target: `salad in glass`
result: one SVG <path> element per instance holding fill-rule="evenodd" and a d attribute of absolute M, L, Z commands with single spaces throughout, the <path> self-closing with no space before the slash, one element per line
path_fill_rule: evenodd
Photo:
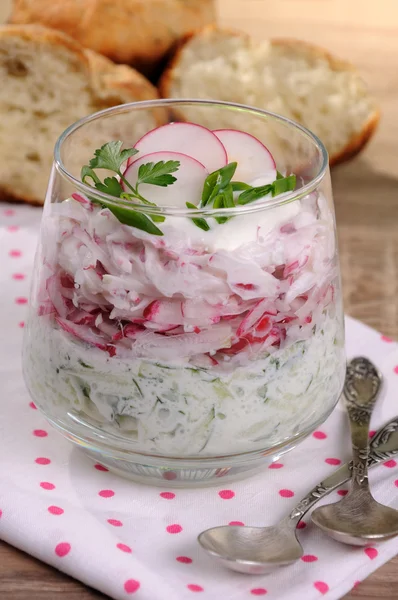
<path fill-rule="evenodd" d="M 58 141 L 42 225 L 24 347 L 24 375 L 32 398 L 54 426 L 107 467 L 134 478 L 177 485 L 206 482 L 250 473 L 279 457 L 315 429 L 334 408 L 342 388 L 345 367 L 343 322 L 334 217 L 325 148 L 315 136 L 286 119 L 253 109 L 214 102 L 176 101 L 152 101 L 109 109 L 71 126 Z M 131 115 L 137 116 L 160 111 L 156 126 L 127 145 L 120 134 L 122 120 L 126 128 Z M 198 113 L 196 122 L 177 120 L 183 105 Z M 220 117 L 221 128 L 213 131 L 203 125 L 209 112 Z M 87 158 L 76 175 L 76 150 L 83 141 Z M 98 130 L 109 139 L 96 148 L 86 142 L 98 140 Z"/>

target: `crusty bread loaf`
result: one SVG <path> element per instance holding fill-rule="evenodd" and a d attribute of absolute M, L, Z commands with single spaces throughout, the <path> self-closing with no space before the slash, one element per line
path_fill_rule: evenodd
<path fill-rule="evenodd" d="M 38 26 L 7 26 L 0 26 L 0 199 L 21 200 L 39 204 L 43 203 L 53 155 L 54 144 L 64 129 L 80 118 L 107 107 L 133 101 L 157 98 L 157 91 L 141 74 L 126 66 L 117 66 L 104 57 L 85 50 L 71 38 L 57 31 Z M 147 130 L 158 125 L 156 120 L 147 114 L 140 119 L 130 119 L 128 133 L 135 140 Z M 114 133 L 98 127 L 98 145 Z M 76 167 L 83 159 L 76 149 Z"/>
<path fill-rule="evenodd" d="M 379 111 L 364 82 L 351 65 L 335 58 L 321 48 L 301 41 L 289 39 L 278 39 L 257 43 L 243 33 L 211 28 L 206 28 L 182 44 L 162 76 L 160 83 L 160 90 L 163 97 L 178 98 L 202 98 L 229 101 L 250 105 L 286 116 L 304 125 L 320 137 L 328 149 L 331 164 L 342 162 L 360 151 L 374 132 L 379 119 Z M 202 114 L 201 123 L 211 128 L 228 127 L 228 123 L 205 121 Z M 191 109 L 189 114 L 179 115 L 192 120 L 196 117 Z"/>
<path fill-rule="evenodd" d="M 63 31 L 86 47 L 94 50 L 117 62 L 129 64 L 146 73 L 152 72 L 154 67 L 161 61 L 179 39 L 191 32 L 213 22 L 215 18 L 215 0 L 14 0 L 10 23 L 23 24 L 36 23 Z"/>

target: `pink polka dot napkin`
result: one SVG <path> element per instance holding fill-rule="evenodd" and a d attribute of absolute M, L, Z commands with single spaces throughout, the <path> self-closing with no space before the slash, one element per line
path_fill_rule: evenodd
<path fill-rule="evenodd" d="M 29 284 L 41 213 L 37 208 L 2 204 L 0 211 L 0 538 L 116 599 L 138 598 L 142 600 L 183 600 L 192 598 L 242 600 L 265 596 L 271 600 L 311 600 L 339 598 L 398 552 L 398 539 L 367 549 L 342 546 L 326 537 L 307 521 L 301 523 L 299 534 L 306 553 L 298 563 L 266 576 L 250 577 L 225 570 L 214 563 L 198 546 L 195 538 L 203 529 L 222 524 L 272 525 L 286 515 L 306 492 L 350 457 L 349 430 L 343 407 L 339 405 L 326 423 L 299 447 L 259 475 L 239 483 L 199 490 L 166 490 L 138 485 L 117 477 L 98 464 L 94 464 L 50 427 L 35 408 L 23 384 L 20 358 Z M 398 345 L 358 322 L 347 317 L 347 356 L 367 355 L 385 375 L 386 384 L 375 411 L 372 427 L 376 428 L 398 413 Z M 371 471 L 372 490 L 379 501 L 398 508 L 398 468 L 396 460 L 391 460 Z M 345 486 L 326 500 L 334 501 L 347 492 Z"/>

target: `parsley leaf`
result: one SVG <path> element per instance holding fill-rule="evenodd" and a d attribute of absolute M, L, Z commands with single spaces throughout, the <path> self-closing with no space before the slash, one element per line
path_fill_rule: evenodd
<path fill-rule="evenodd" d="M 166 219 L 161 215 L 149 215 L 150 218 L 138 211 L 131 210 L 129 203 L 134 200 L 138 200 L 144 205 L 157 206 L 152 202 L 146 200 L 138 191 L 139 184 L 144 183 L 165 187 L 174 183 L 177 178 L 170 174 L 176 172 L 180 165 L 180 161 L 160 161 L 156 163 L 147 163 L 139 166 L 138 177 L 135 187 L 128 181 L 121 171 L 121 167 L 127 160 L 138 152 L 135 148 L 131 148 L 122 150 L 123 141 L 113 141 L 105 144 L 94 152 L 94 158 L 89 161 L 89 165 L 82 166 L 81 177 L 84 184 L 93 185 L 98 190 L 121 200 L 117 205 L 91 197 L 93 202 L 106 207 L 123 223 L 156 235 L 164 235 L 152 222 L 162 222 Z M 106 177 L 102 183 L 94 169 L 105 169 L 115 172 L 118 177 Z M 125 188 L 121 187 L 123 181 Z"/>
<path fill-rule="evenodd" d="M 95 157 L 89 161 L 89 166 L 93 169 L 98 168 L 103 169 L 107 169 L 111 171 L 118 172 L 122 164 L 130 158 L 139 152 L 134 148 L 121 150 L 123 143 L 122 141 L 113 141 L 105 144 L 94 152 Z"/>
<path fill-rule="evenodd" d="M 87 178 L 91 178 L 94 183 L 94 184 L 99 183 L 100 183 L 100 180 L 96 174 L 93 169 L 88 166 L 83 166 L 81 170 L 81 178 L 84 184 L 91 185 L 87 180 Z"/>
<path fill-rule="evenodd" d="M 122 188 L 120 183 L 116 177 L 109 177 L 104 179 L 104 183 L 98 182 L 95 183 L 95 187 L 100 191 L 116 197 L 120 197 L 123 192 L 123 188 Z"/>
<path fill-rule="evenodd" d="M 169 161 L 160 161 L 156 164 L 152 162 L 140 165 L 138 173 L 137 186 L 143 183 L 166 187 L 174 183 L 177 178 L 170 174 L 176 172 L 180 166 L 180 162 L 171 160 Z"/>

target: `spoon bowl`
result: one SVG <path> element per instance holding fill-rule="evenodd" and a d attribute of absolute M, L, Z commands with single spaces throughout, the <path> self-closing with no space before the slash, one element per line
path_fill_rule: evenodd
<path fill-rule="evenodd" d="M 249 574 L 263 574 L 271 571 L 278 567 L 288 565 L 297 561 L 303 554 L 303 549 L 296 537 L 294 531 L 285 519 L 275 526 L 266 527 L 222 526 L 209 529 L 201 533 L 198 538 L 199 543 L 208 554 L 217 559 L 225 566 L 236 571 Z"/>
<path fill-rule="evenodd" d="M 398 535 L 398 511 L 387 506 L 381 504 L 374 499 L 370 493 L 365 490 L 359 490 L 354 493 L 350 493 L 339 502 L 315 509 L 312 515 L 312 521 L 329 536 L 340 542 L 352 545 L 363 546 L 380 541 L 391 539 Z"/>

